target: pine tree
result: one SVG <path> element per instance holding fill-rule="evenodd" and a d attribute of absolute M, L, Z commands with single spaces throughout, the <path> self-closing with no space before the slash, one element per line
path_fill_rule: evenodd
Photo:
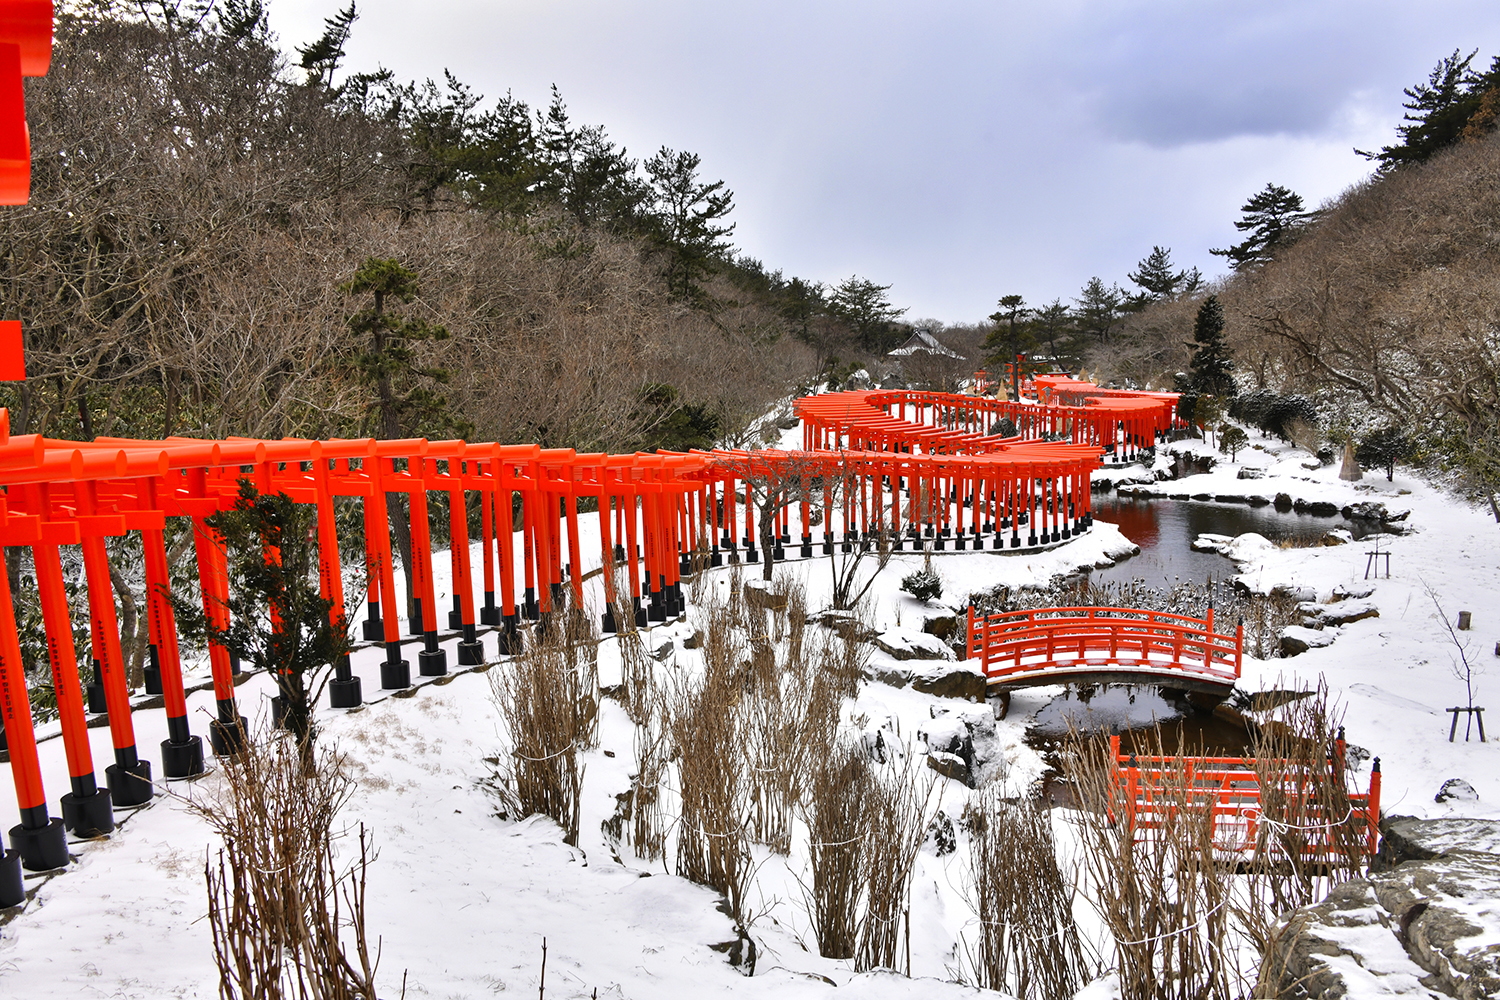
<path fill-rule="evenodd" d="M 1219 396 L 1234 396 L 1237 391 L 1232 375 L 1234 364 L 1223 338 L 1224 320 L 1223 308 L 1215 295 L 1205 299 L 1196 316 L 1194 327 L 1195 350 L 1191 362 L 1188 382 L 1191 390 L 1200 394 Z"/>
<path fill-rule="evenodd" d="M 1150 303 L 1174 298 L 1189 279 L 1189 273 L 1185 271 L 1173 271 L 1170 248 L 1154 246 L 1152 252 L 1137 265 L 1137 270 L 1126 276 L 1143 291 L 1129 297 L 1128 303 L 1132 308 L 1139 309 Z"/>
<path fill-rule="evenodd" d="M 1254 195 L 1241 207 L 1243 218 L 1233 224 L 1239 232 L 1250 234 L 1245 240 L 1226 249 L 1209 249 L 1211 254 L 1226 257 L 1235 270 L 1270 260 L 1278 248 L 1289 244 L 1295 237 L 1297 231 L 1312 215 L 1304 211 L 1301 197 L 1283 186 L 1267 183 L 1264 189 Z"/>
<path fill-rule="evenodd" d="M 1355 153 L 1379 162 L 1379 171 L 1384 173 L 1405 165 L 1424 162 L 1441 150 L 1466 138 L 1476 137 L 1495 128 L 1500 112 L 1500 56 L 1495 57 L 1486 73 L 1476 73 L 1470 67 L 1477 50 L 1464 57 L 1457 50 L 1441 60 L 1429 75 L 1427 83 L 1405 88 L 1403 124 L 1396 128 L 1401 142 L 1374 153 L 1356 149 Z"/>
<path fill-rule="evenodd" d="M 367 258 L 344 289 L 352 295 L 370 295 L 371 304 L 348 318 L 349 329 L 362 341 L 355 365 L 358 377 L 374 393 L 366 418 L 376 436 L 387 440 L 426 435 L 428 431 L 447 430 L 462 438 L 471 429 L 448 414 L 446 398 L 433 387 L 447 382 L 449 375 L 445 370 L 421 367 L 414 346 L 419 341 L 447 339 L 447 329 L 419 318 L 407 318 L 389 310 L 391 304 L 410 304 L 418 295 L 417 275 L 394 259 Z M 406 579 L 406 591 L 413 610 L 417 596 L 412 585 L 410 522 L 403 502 L 395 492 L 386 494 L 388 515 Z"/>
<path fill-rule="evenodd" d="M 663 147 L 644 164 L 651 192 L 652 237 L 667 259 L 665 274 L 669 291 L 698 307 L 712 306 L 702 281 L 716 273 L 731 249 L 727 238 L 736 226 L 722 221 L 733 209 L 733 195 L 722 180 L 709 183 L 698 179 L 699 155 Z"/>
<path fill-rule="evenodd" d="M 330 18 L 325 18 L 325 32 L 319 39 L 305 46 L 296 46 L 296 51 L 300 57 L 299 66 L 308 73 L 307 83 L 310 88 L 323 90 L 331 94 L 336 93 L 332 85 L 333 75 L 345 55 L 345 47 L 352 31 L 352 26 L 358 17 L 354 0 L 350 0 L 349 5 Z"/>
<path fill-rule="evenodd" d="M 1106 286 L 1098 276 L 1090 279 L 1081 291 L 1079 298 L 1075 300 L 1078 307 L 1075 315 L 1081 333 L 1094 335 L 1102 342 L 1108 341 L 1124 305 L 1124 296 L 1117 285 Z"/>
<path fill-rule="evenodd" d="M 1023 295 L 1009 294 L 999 300 L 999 310 L 987 317 L 995 324 L 983 345 L 987 353 L 986 365 L 1003 372 L 1006 365 L 1017 365 L 1012 371 L 1013 391 L 1018 399 L 1020 390 L 1020 366 L 1016 364 L 1017 356 L 1033 349 L 1036 345 L 1036 336 L 1027 318 L 1035 311 L 1025 306 Z"/>
<path fill-rule="evenodd" d="M 892 324 L 908 310 L 894 308 L 885 294 L 892 285 L 880 286 L 867 279 L 851 276 L 836 287 L 828 301 L 829 309 L 853 328 L 862 349 L 869 352 L 878 352 L 887 349 L 887 342 L 890 338 Z"/>

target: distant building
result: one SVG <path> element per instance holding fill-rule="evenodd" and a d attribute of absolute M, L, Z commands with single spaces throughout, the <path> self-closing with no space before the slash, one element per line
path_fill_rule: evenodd
<path fill-rule="evenodd" d="M 962 356 L 944 345 L 935 338 L 927 328 L 917 328 L 905 343 L 887 354 L 887 358 L 905 358 L 920 354 L 938 355 L 961 360 Z"/>

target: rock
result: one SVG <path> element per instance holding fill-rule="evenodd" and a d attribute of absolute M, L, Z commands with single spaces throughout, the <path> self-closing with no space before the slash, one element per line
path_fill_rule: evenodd
<path fill-rule="evenodd" d="M 1213 495 L 1208 493 L 1197 493 L 1191 495 L 1191 499 L 1195 501 L 1205 502 L 1213 500 Z"/>
<path fill-rule="evenodd" d="M 1460 778 L 1450 778 L 1444 782 L 1434 798 L 1434 802 L 1441 803 L 1456 801 L 1475 802 L 1479 801 L 1478 793 L 1469 783 Z"/>
<path fill-rule="evenodd" d="M 945 641 L 953 637 L 960 629 L 959 619 L 955 614 L 925 619 L 922 627 L 923 631 Z"/>
<path fill-rule="evenodd" d="M 701 648 L 704 641 L 704 634 L 701 629 L 697 629 L 689 636 L 683 639 L 683 648 L 688 650 Z"/>
<path fill-rule="evenodd" d="M 1269 504 L 1271 501 L 1264 496 L 1251 494 L 1247 498 L 1247 503 L 1253 507 L 1261 507 Z"/>
<path fill-rule="evenodd" d="M 1297 512 L 1315 516 L 1330 517 L 1339 514 L 1340 508 L 1334 503 L 1327 501 L 1307 501 L 1300 498 L 1293 502 L 1292 509 Z"/>
<path fill-rule="evenodd" d="M 957 845 L 955 828 L 952 819 L 940 808 L 928 825 L 926 840 L 932 843 L 935 852 L 939 857 L 954 853 Z"/>
<path fill-rule="evenodd" d="M 1201 533 L 1191 543 L 1192 550 L 1202 552 L 1217 552 L 1222 553 L 1227 546 L 1234 541 L 1234 536 L 1209 533 Z"/>
<path fill-rule="evenodd" d="M 674 642 L 669 638 L 663 638 L 655 647 L 650 650 L 650 655 L 656 660 L 660 662 L 664 662 L 672 655 L 674 648 Z"/>
<path fill-rule="evenodd" d="M 1280 632 L 1280 646 L 1282 655 L 1288 657 L 1298 655 L 1314 648 L 1326 647 L 1333 642 L 1333 635 L 1302 626 L 1286 626 Z"/>
<path fill-rule="evenodd" d="M 950 753 L 940 752 L 929 752 L 927 759 L 927 766 L 944 777 L 959 781 L 968 786 L 971 781 L 969 769 L 961 757 Z"/>
<path fill-rule="evenodd" d="M 1386 510 L 1384 503 L 1369 501 L 1343 506 L 1341 513 L 1347 519 L 1353 519 L 1377 521 L 1384 521 Z"/>
<path fill-rule="evenodd" d="M 1373 594 L 1376 588 L 1374 583 L 1360 581 L 1353 583 L 1342 583 L 1335 586 L 1332 592 L 1332 601 L 1337 602 L 1352 598 L 1366 598 Z"/>
<path fill-rule="evenodd" d="M 1257 468 L 1244 467 L 1238 470 L 1237 475 L 1237 479 L 1242 480 L 1254 480 L 1263 478 L 1265 473 L 1263 469 Z"/>
<path fill-rule="evenodd" d="M 986 693 L 987 679 L 981 671 L 962 662 L 952 664 L 936 665 L 912 676 L 912 687 L 919 692 L 943 698 L 959 698 L 972 701 L 982 701 Z"/>
<path fill-rule="evenodd" d="M 854 612 L 829 609 L 808 617 L 808 621 L 834 631 L 842 638 L 854 637 L 858 641 L 869 641 L 876 633 L 863 623 Z"/>
<path fill-rule="evenodd" d="M 1459 997 L 1469 1000 L 1495 996 L 1500 989 L 1500 945 L 1496 945 L 1493 925 L 1500 895 L 1500 856 L 1461 850 L 1433 860 L 1411 862 L 1336 886 L 1324 902 L 1295 911 L 1282 920 L 1262 967 L 1262 982 L 1275 988 L 1277 996 L 1297 996 L 1321 1000 L 1373 996 Z"/>
<path fill-rule="evenodd" d="M 1377 606 L 1368 600 L 1356 599 L 1340 602 L 1336 605 L 1324 606 L 1321 613 L 1321 622 L 1326 625 L 1343 625 L 1368 618 L 1379 617 L 1380 612 Z"/>
<path fill-rule="evenodd" d="M 1310 458 L 1302 460 L 1300 464 L 1303 469 L 1311 471 L 1321 468 L 1323 463 L 1318 457 L 1314 456 Z"/>
<path fill-rule="evenodd" d="M 1289 494 L 1285 493 L 1277 493 L 1273 502 L 1276 510 L 1284 512 L 1292 509 L 1294 505 L 1293 501 Z"/>
<path fill-rule="evenodd" d="M 1217 494 L 1214 498 L 1215 502 L 1223 503 L 1248 504 L 1248 498 L 1242 495 L 1228 494 Z"/>
<path fill-rule="evenodd" d="M 1297 613 L 1303 617 L 1303 624 L 1309 627 L 1320 629 L 1329 626 L 1338 626 L 1365 619 L 1379 616 L 1379 609 L 1371 602 L 1362 598 L 1327 604 L 1320 604 L 1313 602 L 1305 602 L 1298 605 Z"/>
<path fill-rule="evenodd" d="M 954 653 L 941 638 L 931 634 L 898 627 L 894 627 L 876 636 L 871 640 L 875 646 L 898 660 L 954 660 Z"/>
<path fill-rule="evenodd" d="M 1464 850 L 1500 854 L 1500 821 L 1465 817 L 1448 817 L 1424 819 L 1406 816 L 1389 815 L 1381 820 L 1381 838 L 1379 861 L 1387 869 L 1411 860 L 1428 860 Z"/>
<path fill-rule="evenodd" d="M 1333 529 L 1323 535 L 1319 542 L 1321 546 L 1328 547 L 1347 544 L 1353 541 L 1352 533 L 1345 529 Z"/>

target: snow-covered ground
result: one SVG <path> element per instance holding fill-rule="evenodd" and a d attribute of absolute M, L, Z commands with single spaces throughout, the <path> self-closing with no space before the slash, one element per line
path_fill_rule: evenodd
<path fill-rule="evenodd" d="M 776 996 L 958 997 L 976 992 L 947 982 L 961 969 L 955 942 L 973 939 L 975 916 L 963 903 L 964 851 L 944 855 L 924 846 L 913 887 L 911 970 L 917 981 L 883 972 L 854 976 L 848 963 L 818 958 L 797 879 L 805 877 L 805 847 L 787 859 L 761 851 L 749 903 L 759 959 L 754 977 L 745 978 L 711 947 L 736 936 L 712 892 L 626 854 L 617 862 L 601 828 L 630 782 L 633 727 L 613 700 L 602 703 L 599 749 L 588 752 L 579 847 L 568 847 L 551 821 L 500 819 L 490 782 L 505 742 L 485 671 L 458 672 L 450 638 L 450 677 L 398 699 L 378 691 L 379 649 L 362 649 L 353 656 L 369 705 L 353 712 L 321 711 L 322 737 L 346 751 L 359 786 L 341 821 L 371 827 L 381 854 L 370 870 L 370 929 L 382 942 L 381 993 L 439 998 L 537 990 L 543 937 L 548 941 L 547 997 Z M 1158 486 L 1183 495 L 1260 493 L 1343 504 L 1374 500 L 1411 511 L 1406 534 L 1380 536 L 1392 568 L 1369 595 L 1380 616 L 1329 628 L 1336 641 L 1293 658 L 1246 662 L 1244 688 L 1310 688 L 1323 677 L 1344 713 L 1350 741 L 1382 758 L 1385 809 L 1406 814 L 1500 816 L 1500 742 L 1448 741 L 1448 707 L 1465 704 L 1464 684 L 1452 671 L 1456 651 L 1427 589 L 1450 618 L 1473 611 L 1468 653 L 1481 706 L 1496 683 L 1500 634 L 1500 527 L 1490 517 L 1406 476 L 1341 483 L 1336 468 L 1304 469 L 1306 455 L 1255 437 L 1236 465 Z M 165 784 L 154 804 L 129 816 L 109 839 L 74 844 L 75 864 L 41 882 L 33 899 L 0 930 L 0 997 L 216 996 L 217 985 L 207 922 L 202 866 L 213 837 L 180 797 L 205 794 L 220 778 L 212 773 L 198 781 Z M 1112 525 L 1101 522 L 1079 540 L 1036 553 L 949 552 L 934 558 L 945 596 L 929 606 L 899 591 L 901 578 L 923 564 L 920 554 L 898 554 L 870 590 L 870 618 L 877 629 L 913 633 L 927 618 L 962 612 L 969 592 L 1034 583 L 1126 555 L 1131 546 Z M 1325 601 L 1342 585 L 1363 584 L 1370 541 L 1318 548 L 1283 548 L 1246 541 L 1235 547 L 1245 582 L 1261 592 L 1281 584 L 1312 589 Z M 850 725 L 898 730 L 907 740 L 945 709 L 956 714 L 982 707 L 869 682 L 845 712 Z M 1007 782 L 1023 788 L 1045 767 L 1023 738 L 1028 722 L 1052 703 L 1056 688 L 1016 693 L 1008 717 L 995 725 Z M 826 603 L 832 580 L 827 556 L 783 566 L 805 582 L 814 611 Z M 691 670 L 698 654 L 681 645 L 693 630 L 690 622 L 654 628 L 652 647 L 672 638 L 671 669 Z M 44 776 L 52 803 L 67 787 L 62 740 L 41 743 Z M 138 744 L 149 759 L 167 732 L 160 709 L 135 713 Z M 238 688 L 242 710 L 264 725 L 270 682 L 257 676 Z M 1479 800 L 1436 804 L 1433 793 L 1452 776 L 1470 782 Z M 971 790 L 940 778 L 942 811 L 956 818 Z M 586 516 L 580 529 L 585 572 L 599 564 L 596 525 Z M 205 733 L 213 698 L 206 690 L 189 698 L 193 729 Z M 108 729 L 90 730 L 97 767 L 111 760 Z M 0 772 L 0 816 L 16 816 L 10 775 Z M 448 609 L 448 559 L 435 558 L 440 610 Z M 875 650 L 870 670 L 914 666 Z M 730 567 L 712 571 L 706 585 L 727 591 Z M 1147 699 L 1114 706 L 1126 715 L 1155 708 Z M 610 639 L 601 651 L 601 673 L 611 669 Z M 1257 468 L 1263 478 L 1238 480 L 1239 467 Z M 795 428 L 782 434 L 786 446 L 801 442 Z M 596 604 L 600 579 L 587 583 Z M 1102 981 L 1088 995 L 1109 996 Z"/>

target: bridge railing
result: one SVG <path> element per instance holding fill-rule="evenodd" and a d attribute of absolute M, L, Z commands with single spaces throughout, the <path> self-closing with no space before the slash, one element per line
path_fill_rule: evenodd
<path fill-rule="evenodd" d="M 1360 841 L 1371 856 L 1378 847 L 1381 777 L 1379 757 L 1374 759 L 1368 790 L 1330 795 L 1329 790 L 1345 784 L 1345 757 L 1341 738 L 1329 755 L 1330 775 L 1312 774 L 1306 763 L 1239 757 L 1149 756 L 1122 752 L 1120 735 L 1110 737 L 1112 758 L 1117 768 L 1114 778 L 1115 799 L 1131 829 L 1146 832 L 1172 826 L 1177 812 L 1184 809 L 1211 811 L 1215 848 L 1228 852 L 1269 851 L 1277 861 L 1294 852 L 1303 863 L 1327 862 L 1347 853 Z M 1266 798 L 1274 798 L 1282 818 L 1265 815 Z M 1276 795 L 1267 797 L 1262 775 L 1274 776 Z"/>
<path fill-rule="evenodd" d="M 1243 625 L 1231 635 L 1215 633 L 1212 607 L 1204 619 L 1140 609 L 1101 607 L 1058 607 L 976 616 L 971 605 L 968 614 L 968 659 L 977 659 L 986 676 L 995 681 L 1062 668 L 1074 671 L 1085 666 L 1112 667 L 1189 673 L 1231 683 L 1242 674 Z"/>

